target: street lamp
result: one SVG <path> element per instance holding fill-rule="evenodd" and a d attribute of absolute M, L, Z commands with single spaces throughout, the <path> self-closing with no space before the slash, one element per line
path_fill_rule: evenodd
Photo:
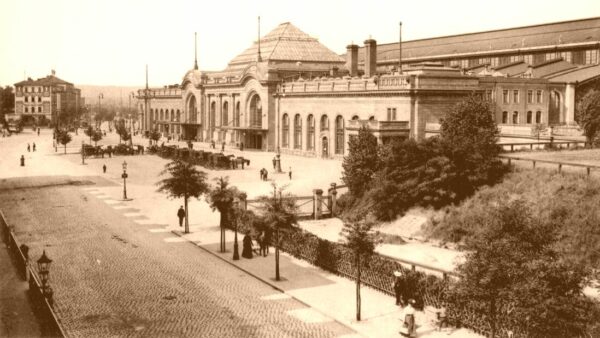
<path fill-rule="evenodd" d="M 84 142 L 82 139 L 81 151 L 82 161 L 82 165 L 83 165 L 87 164 L 85 162 L 85 155 Z"/>
<path fill-rule="evenodd" d="M 48 285 L 49 275 L 49 270 L 52 260 L 46 255 L 44 249 L 42 256 L 37 260 L 38 268 L 38 273 L 40 277 L 42 284 L 42 291 L 43 295 L 47 298 L 50 304 L 52 304 L 52 299 L 53 293 L 52 288 Z"/>
<path fill-rule="evenodd" d="M 239 260 L 238 238 L 237 233 L 238 235 L 238 231 L 239 211 L 239 199 L 235 197 L 234 202 L 233 209 L 234 223 L 235 227 L 234 228 L 234 245 L 233 256 L 233 260 Z"/>
<path fill-rule="evenodd" d="M 127 171 L 126 173 L 127 168 L 127 164 L 125 160 L 122 164 L 123 172 L 122 177 L 124 181 L 123 196 L 123 200 L 125 201 L 127 201 L 132 200 L 127 198 L 126 184 L 126 180 L 128 176 Z"/>
<path fill-rule="evenodd" d="M 101 99 L 103 99 L 103 95 L 101 92 L 98 97 L 98 117 L 101 117 Z M 98 128 L 100 127 L 98 124 Z"/>

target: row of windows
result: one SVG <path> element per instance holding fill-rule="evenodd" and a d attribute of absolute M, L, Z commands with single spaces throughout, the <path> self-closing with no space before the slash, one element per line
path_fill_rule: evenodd
<path fill-rule="evenodd" d="M 512 90 L 512 103 L 520 103 L 520 90 Z M 535 103 L 543 103 L 543 90 L 535 90 Z M 503 90 L 503 103 L 507 104 L 511 103 L 510 96 L 510 90 Z M 534 103 L 534 90 L 527 90 L 527 103 Z M 491 90 L 485 93 L 491 99 Z"/>
<path fill-rule="evenodd" d="M 335 154 L 344 154 L 344 121 L 342 116 L 338 115 L 335 120 Z M 306 120 L 307 125 L 306 132 L 306 150 L 311 151 L 315 151 L 315 121 L 314 117 L 311 113 Z M 300 114 L 296 114 L 294 117 L 293 128 L 293 149 L 302 149 L 302 120 Z M 284 114 L 282 118 L 282 148 L 290 148 L 290 120 L 288 114 Z M 320 119 L 320 131 L 329 131 L 329 117 L 326 115 L 322 115 Z"/>
<path fill-rule="evenodd" d="M 35 113 L 37 107 L 37 112 L 40 113 L 42 112 L 42 107 L 40 106 L 36 107 L 25 107 L 24 112 L 27 113 L 32 112 L 30 113 Z"/>
<path fill-rule="evenodd" d="M 162 109 L 158 110 L 150 109 L 150 113 L 152 117 L 153 116 L 154 120 L 165 120 L 176 121 L 180 121 L 180 115 L 181 113 L 179 109 L 175 110 L 171 108 L 170 115 L 168 109 L 164 110 Z"/>
<path fill-rule="evenodd" d="M 510 123 L 515 124 L 519 124 L 519 112 L 515 110 L 512 114 L 512 118 L 510 122 Z M 526 114 L 526 124 L 530 124 L 534 123 L 533 120 L 533 115 L 532 111 L 528 111 Z M 503 111 L 502 116 L 502 123 L 504 124 L 508 124 L 509 122 L 509 114 L 507 111 Z M 536 111 L 535 116 L 535 123 L 538 124 L 542 122 L 542 115 L 541 111 Z"/>
<path fill-rule="evenodd" d="M 240 127 L 240 102 L 236 103 L 233 119 L 231 122 L 229 119 L 229 104 L 227 101 L 222 104 L 221 121 L 221 126 L 227 126 L 231 124 L 235 127 Z M 251 112 L 251 126 L 262 127 L 262 109 L 259 96 L 255 95 L 251 100 L 250 108 Z M 216 124 L 216 102 L 212 102 L 210 109 L 210 119 L 209 124 L 214 127 Z"/>
<path fill-rule="evenodd" d="M 46 92 L 50 90 L 50 87 L 43 86 L 37 87 L 32 87 L 26 86 L 28 87 L 16 87 L 16 89 L 18 92 L 22 92 L 29 93 L 29 92 L 33 93 L 42 92 Z"/>
<path fill-rule="evenodd" d="M 598 63 L 600 58 L 598 49 L 590 49 L 586 50 L 568 51 L 530 54 L 512 55 L 496 57 L 487 57 L 452 60 L 446 60 L 441 62 L 447 66 L 459 66 L 462 68 L 466 68 L 484 64 L 490 64 L 492 68 L 519 61 L 523 61 L 529 64 L 538 64 L 543 62 L 561 58 L 566 61 L 575 64 L 585 65 Z"/>
<path fill-rule="evenodd" d="M 42 102 L 42 97 L 40 96 L 25 96 L 24 99 L 25 102 L 36 102 L 36 98 L 37 98 L 37 102 Z"/>

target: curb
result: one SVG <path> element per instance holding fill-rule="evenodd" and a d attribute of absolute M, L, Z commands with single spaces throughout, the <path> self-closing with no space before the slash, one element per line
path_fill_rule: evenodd
<path fill-rule="evenodd" d="M 353 332 L 360 335 L 364 337 L 369 337 L 354 328 L 349 324 L 341 321 L 324 312 L 311 306 L 307 303 L 300 299 L 292 295 L 287 293 L 282 289 L 276 285 L 272 282 L 253 273 L 243 268 L 229 260 L 202 246 L 197 244 L 190 240 L 184 237 L 183 234 L 175 230 L 171 230 L 171 234 L 172 233 L 177 236 L 184 239 L 188 242 L 210 254 L 215 257 L 242 271 L 276 290 L 289 296 L 293 299 L 299 302 L 309 308 L 312 309 L 329 318 L 352 331 Z"/>

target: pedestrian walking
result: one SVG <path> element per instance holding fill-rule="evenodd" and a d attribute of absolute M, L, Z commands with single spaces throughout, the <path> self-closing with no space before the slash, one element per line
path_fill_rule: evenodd
<path fill-rule="evenodd" d="M 23 155 L 22 155 L 20 159 L 20 166 L 25 166 L 25 159 Z"/>
<path fill-rule="evenodd" d="M 264 181 L 266 181 L 268 180 L 268 172 L 265 168 L 264 171 L 264 177 L 263 175 Z"/>
<path fill-rule="evenodd" d="M 277 169 L 276 168 L 276 156 L 274 156 L 272 160 L 273 170 Z"/>
<path fill-rule="evenodd" d="M 250 235 L 248 234 L 246 234 L 243 239 L 243 246 L 242 257 L 250 259 L 253 258 L 252 247 L 252 239 Z"/>
<path fill-rule="evenodd" d="M 403 323 L 400 332 L 401 335 L 405 337 L 416 337 L 415 309 L 414 309 L 413 305 L 416 301 L 414 299 L 410 299 L 407 305 L 402 312 L 402 317 Z"/>
<path fill-rule="evenodd" d="M 267 241 L 266 235 L 266 231 L 263 231 L 259 237 L 260 253 L 263 257 L 266 257 L 268 252 L 266 241 Z"/>
<path fill-rule="evenodd" d="M 265 170 L 263 167 L 260 171 L 260 179 L 264 181 L 264 174 Z"/>
<path fill-rule="evenodd" d="M 27 145 L 27 151 L 30 152 L 31 148 L 29 142 Z"/>
<path fill-rule="evenodd" d="M 289 177 L 289 179 L 292 180 L 292 170 L 290 166 L 289 168 L 289 173 L 288 171 Z"/>
<path fill-rule="evenodd" d="M 33 147 L 32 145 L 33 151 L 34 153 L 36 150 L 36 145 L 34 141 L 33 143 Z"/>
<path fill-rule="evenodd" d="M 40 133 L 40 129 L 38 126 L 37 130 L 37 134 L 39 137 Z"/>
<path fill-rule="evenodd" d="M 105 164 L 103 166 L 103 173 L 106 173 L 107 168 Z"/>
<path fill-rule="evenodd" d="M 183 206 L 180 206 L 179 211 L 178 209 L 177 215 L 179 219 L 179 226 L 182 227 L 183 225 L 183 221 L 186 216 L 185 210 L 184 210 Z"/>
<path fill-rule="evenodd" d="M 395 299 L 396 305 L 403 306 L 404 306 L 404 302 L 403 302 L 401 293 L 403 288 L 403 280 L 401 279 L 402 273 L 398 271 L 394 271 L 393 274 L 395 278 L 392 286 L 393 286 L 394 291 L 395 295 Z"/>
<path fill-rule="evenodd" d="M 244 144 L 242 141 L 240 144 L 240 151 L 243 151 L 244 149 Z"/>

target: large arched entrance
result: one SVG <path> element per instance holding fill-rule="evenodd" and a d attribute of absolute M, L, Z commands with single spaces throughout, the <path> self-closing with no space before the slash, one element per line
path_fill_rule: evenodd
<path fill-rule="evenodd" d="M 248 109 L 249 113 L 249 128 L 246 133 L 245 138 L 246 142 L 245 143 L 246 147 L 252 149 L 263 149 L 263 136 L 264 132 L 262 128 L 262 102 L 260 96 L 256 93 L 250 96 Z"/>
<path fill-rule="evenodd" d="M 186 107 L 187 111 L 187 117 L 186 121 L 182 124 L 183 126 L 183 137 L 188 140 L 196 139 L 197 133 L 197 128 L 196 124 L 197 118 L 197 102 L 195 96 L 191 95 L 188 100 Z"/>
<path fill-rule="evenodd" d="M 555 125 L 560 124 L 561 120 L 561 100 L 560 93 L 554 90 L 550 91 L 549 99 L 548 122 L 549 125 Z"/>

